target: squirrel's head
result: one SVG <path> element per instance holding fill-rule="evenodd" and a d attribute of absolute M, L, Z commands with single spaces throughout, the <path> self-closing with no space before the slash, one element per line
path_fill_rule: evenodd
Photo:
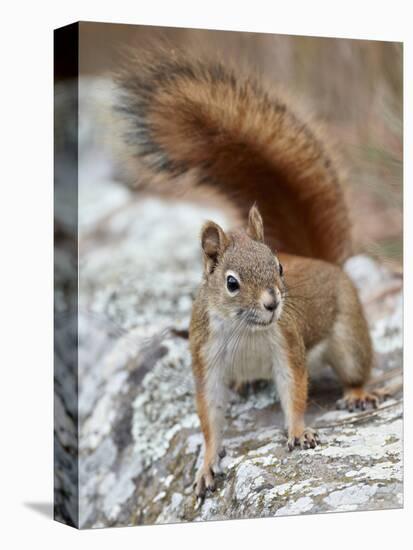
<path fill-rule="evenodd" d="M 255 204 L 249 211 L 247 231 L 236 231 L 227 233 L 218 225 L 211 221 L 206 222 L 202 229 L 201 240 L 204 262 L 204 274 L 208 292 L 209 308 L 222 319 L 239 319 L 254 328 L 263 328 L 268 327 L 281 316 L 285 291 L 283 276 L 283 269 L 277 257 L 264 242 L 264 232 L 262 218 Z"/>

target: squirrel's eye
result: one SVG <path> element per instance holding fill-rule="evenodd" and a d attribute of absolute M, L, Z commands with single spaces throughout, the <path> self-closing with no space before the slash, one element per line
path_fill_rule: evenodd
<path fill-rule="evenodd" d="M 279 272 L 280 276 L 283 276 L 283 268 L 281 263 L 279 263 Z"/>
<path fill-rule="evenodd" d="M 230 275 L 228 276 L 227 277 L 227 282 L 226 280 L 227 286 L 227 288 L 230 293 L 232 293 L 236 292 L 239 288 L 239 283 L 236 278 Z"/>

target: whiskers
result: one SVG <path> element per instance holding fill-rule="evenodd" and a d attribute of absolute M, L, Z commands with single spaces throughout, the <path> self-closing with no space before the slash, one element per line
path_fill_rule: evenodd
<path fill-rule="evenodd" d="M 304 278 L 294 283 L 294 285 L 289 285 L 285 287 L 282 295 L 283 309 L 283 313 L 288 318 L 304 317 L 313 304 L 319 297 L 321 291 L 309 294 L 302 288 L 307 285 L 311 278 Z"/>

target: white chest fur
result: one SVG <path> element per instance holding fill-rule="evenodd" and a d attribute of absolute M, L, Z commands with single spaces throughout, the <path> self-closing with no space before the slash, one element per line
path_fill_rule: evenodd
<path fill-rule="evenodd" d="M 282 350 L 283 336 L 275 324 L 267 328 L 251 328 L 239 325 L 234 321 L 226 321 L 211 315 L 210 322 L 210 337 L 203 351 L 208 368 L 221 376 L 227 381 L 231 380 L 241 382 L 259 379 L 272 379 L 277 363 L 284 360 Z"/>

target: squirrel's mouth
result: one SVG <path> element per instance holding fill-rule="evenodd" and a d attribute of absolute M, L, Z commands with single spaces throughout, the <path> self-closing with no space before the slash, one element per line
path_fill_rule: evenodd
<path fill-rule="evenodd" d="M 266 327 L 270 326 L 273 322 L 275 318 L 275 312 L 273 312 L 269 320 L 264 320 L 259 318 L 255 316 L 251 316 L 247 318 L 247 324 L 254 327 Z"/>

